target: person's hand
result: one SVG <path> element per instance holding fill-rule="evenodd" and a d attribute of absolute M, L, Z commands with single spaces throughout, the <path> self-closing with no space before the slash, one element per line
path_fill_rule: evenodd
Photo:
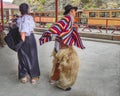
<path fill-rule="evenodd" d="M 72 26 L 78 30 L 79 26 L 76 24 L 75 24 Z"/>
<path fill-rule="evenodd" d="M 51 34 L 47 33 L 46 34 L 45 32 L 44 37 L 51 37 Z"/>

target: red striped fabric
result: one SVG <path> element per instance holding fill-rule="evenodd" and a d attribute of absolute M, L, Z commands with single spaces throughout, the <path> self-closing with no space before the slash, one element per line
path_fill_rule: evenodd
<path fill-rule="evenodd" d="M 67 15 L 64 17 L 59 21 L 55 24 L 49 28 L 49 30 L 43 33 L 39 40 L 40 44 L 41 45 L 45 43 L 46 42 L 48 42 L 52 40 L 51 38 L 52 34 L 57 34 L 59 38 L 60 37 L 61 38 L 63 43 L 70 46 L 74 45 L 82 49 L 84 49 L 85 48 L 80 37 L 80 36 L 75 28 L 73 28 L 73 26 L 71 25 L 73 25 L 71 16 L 69 15 Z"/>

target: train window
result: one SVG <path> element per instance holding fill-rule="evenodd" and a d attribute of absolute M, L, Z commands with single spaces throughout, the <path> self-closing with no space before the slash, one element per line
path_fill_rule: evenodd
<path fill-rule="evenodd" d="M 30 13 L 30 15 L 34 16 L 34 13 Z"/>
<path fill-rule="evenodd" d="M 95 12 L 89 12 L 89 17 L 97 17 L 99 15 Z"/>
<path fill-rule="evenodd" d="M 110 17 L 110 13 L 108 12 L 100 12 L 100 17 Z"/>
<path fill-rule="evenodd" d="M 52 15 L 53 14 L 49 13 L 49 17 L 52 17 Z"/>
<path fill-rule="evenodd" d="M 112 17 L 116 17 L 116 12 L 112 12 Z"/>
<path fill-rule="evenodd" d="M 120 17 L 120 12 L 116 12 L 116 17 Z"/>
<path fill-rule="evenodd" d="M 110 13 L 109 12 L 105 12 L 105 17 L 110 17 Z"/>
<path fill-rule="evenodd" d="M 100 17 L 105 17 L 105 12 L 100 12 Z"/>
<path fill-rule="evenodd" d="M 112 12 L 112 17 L 120 17 L 120 12 Z"/>
<path fill-rule="evenodd" d="M 41 13 L 40 16 L 45 16 L 45 13 Z"/>
<path fill-rule="evenodd" d="M 39 13 L 35 13 L 35 16 L 39 16 Z"/>
<path fill-rule="evenodd" d="M 47 12 L 45 16 L 49 17 L 50 14 L 48 13 Z"/>

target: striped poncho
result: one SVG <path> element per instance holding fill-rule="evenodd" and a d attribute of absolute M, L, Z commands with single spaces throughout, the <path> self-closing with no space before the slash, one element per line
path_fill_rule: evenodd
<path fill-rule="evenodd" d="M 49 30 L 45 31 L 42 35 L 39 40 L 40 44 L 41 45 L 45 43 L 46 42 L 52 41 L 52 37 L 50 37 L 54 34 L 57 34 L 58 37 L 61 38 L 62 43 L 66 44 L 66 45 L 70 46 L 74 45 L 82 49 L 86 48 L 84 47 L 81 39 L 79 33 L 78 35 L 77 31 L 73 26 L 72 17 L 69 15 L 67 15 L 64 17 L 59 21 L 50 27 Z"/>

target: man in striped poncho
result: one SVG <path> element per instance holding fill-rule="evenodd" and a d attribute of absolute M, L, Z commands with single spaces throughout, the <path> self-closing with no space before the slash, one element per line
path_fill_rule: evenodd
<path fill-rule="evenodd" d="M 67 91 L 71 90 L 71 86 L 75 83 L 77 77 L 79 66 L 79 59 L 76 52 L 73 47 L 73 45 L 77 46 L 79 48 L 84 49 L 85 47 L 83 45 L 79 35 L 77 32 L 77 29 L 74 27 L 73 26 L 74 19 L 77 9 L 77 7 L 73 7 L 72 5 L 67 5 L 65 8 L 64 17 L 59 21 L 50 27 L 48 31 L 44 32 L 39 40 L 40 41 L 40 45 L 44 44 L 44 43 L 52 40 L 52 37 L 55 37 L 55 47 L 53 53 L 53 58 L 54 56 L 53 62 L 53 66 L 52 71 L 50 77 L 50 82 L 51 84 L 55 83 L 57 87 L 62 89 L 66 91 Z"/>

